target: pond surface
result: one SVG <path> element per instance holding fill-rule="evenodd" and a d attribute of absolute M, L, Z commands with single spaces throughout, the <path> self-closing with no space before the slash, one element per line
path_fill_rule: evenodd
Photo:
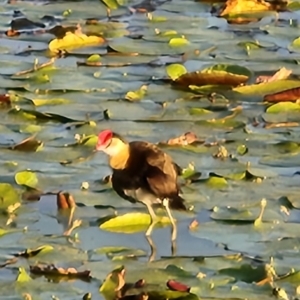
<path fill-rule="evenodd" d="M 211 14 L 211 4 L 186 0 L 167 1 L 130 1 L 112 12 L 110 21 L 106 16 L 106 7 L 99 1 L 0 1 L 0 200 L 0 299 L 82 299 L 86 293 L 91 293 L 93 298 L 110 300 L 122 297 L 107 286 L 100 290 L 107 275 L 120 266 L 126 269 L 126 282 L 133 283 L 144 278 L 149 299 L 197 298 L 206 299 L 272 299 L 273 288 L 282 288 L 292 300 L 300 283 L 299 266 L 300 227 L 299 222 L 300 120 L 299 107 L 284 105 L 270 109 L 270 103 L 263 102 L 264 95 L 299 86 L 299 47 L 295 41 L 299 36 L 299 14 L 296 3 L 292 11 L 277 14 L 267 13 L 257 20 L 246 24 L 230 24 L 224 19 Z M 164 222 L 155 228 L 151 239 L 147 240 L 143 234 L 147 225 L 146 208 L 121 200 L 102 179 L 110 173 L 106 157 L 101 153 L 93 153 L 97 132 L 108 127 L 130 140 L 145 140 L 160 144 L 186 172 L 197 176 L 181 179 L 183 194 L 190 211 L 186 213 L 174 212 L 179 232 L 174 253 L 171 248 L 169 224 Z M 182 64 L 188 73 L 219 65 L 220 70 L 228 73 L 228 66 L 247 73 L 248 91 L 214 86 L 177 88 L 170 79 L 168 69 L 169 64 Z M 58 52 L 50 51 L 50 43 L 55 37 L 52 30 L 56 26 L 77 26 L 85 34 L 105 38 L 100 43 L 72 48 L 66 41 Z M 73 268 L 79 272 L 90 271 L 89 276 L 77 276 L 33 274 L 29 266 L 40 265 Z M 261 89 L 251 86 L 259 75 L 272 75 L 282 67 L 292 71 L 292 79 L 285 79 Z M 72 217 L 70 209 L 58 210 L 56 200 L 58 191 L 69 192 L 78 204 Z M 197 143 L 173 146 L 165 144 L 187 132 L 197 135 Z M 190 292 L 168 292 L 167 280 L 175 280 L 191 287 Z M 82 220 L 69 234 L 64 234 L 74 220 Z M 122 215 L 133 216 L 125 221 L 117 221 Z M 44 194 L 32 200 L 35 190 Z M 113 227 L 104 226 L 109 220 L 113 221 Z M 82 183 L 88 183 L 88 189 L 82 189 Z M 94 23 L 87 25 L 88 19 L 95 19 Z M 130 294 L 140 295 L 139 289 Z M 163 210 L 158 210 L 158 215 L 164 215 Z"/>

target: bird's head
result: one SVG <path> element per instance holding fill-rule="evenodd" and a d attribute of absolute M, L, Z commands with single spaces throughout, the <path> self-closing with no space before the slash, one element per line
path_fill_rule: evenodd
<path fill-rule="evenodd" d="M 112 157 L 117 155 L 123 151 L 127 146 L 127 144 L 119 135 L 108 129 L 107 130 L 101 131 L 98 135 L 98 142 L 97 140 L 96 150 L 105 152 L 106 154 Z"/>

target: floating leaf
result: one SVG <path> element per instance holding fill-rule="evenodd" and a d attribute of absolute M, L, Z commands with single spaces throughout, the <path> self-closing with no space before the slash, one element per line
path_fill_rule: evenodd
<path fill-rule="evenodd" d="M 19 143 L 15 145 L 8 148 L 8 149 L 13 150 L 28 152 L 35 152 L 41 150 L 43 147 L 43 142 L 39 140 L 35 139 L 35 135 L 30 137 L 23 140 Z"/>
<path fill-rule="evenodd" d="M 2 228 L 0 228 L 0 237 L 1 237 L 9 233 L 9 230 L 6 230 Z"/>
<path fill-rule="evenodd" d="M 270 82 L 257 84 L 247 85 L 239 87 L 236 87 L 232 90 L 234 91 L 244 95 L 263 95 L 273 93 L 275 93 L 289 89 L 297 88 L 300 87 L 300 81 L 292 80 L 284 79 L 286 80 L 279 80 L 274 82 Z"/>
<path fill-rule="evenodd" d="M 46 254 L 54 250 L 54 248 L 50 245 L 44 245 L 34 249 L 26 249 L 25 251 L 14 254 L 15 257 L 21 257 L 28 258 L 33 257 L 37 255 Z"/>
<path fill-rule="evenodd" d="M 20 201 L 20 197 L 18 193 L 12 186 L 12 185 L 5 183 L 0 183 L 0 209 L 5 209 L 14 204 Z"/>
<path fill-rule="evenodd" d="M 11 114 L 15 114 L 20 115 L 20 116 L 30 120 L 35 120 L 47 122 L 48 121 L 54 121 L 64 123 L 76 123 L 80 122 L 85 124 L 89 122 L 85 122 L 73 119 L 60 115 L 52 113 L 42 113 L 34 110 L 30 110 L 22 109 L 18 107 L 16 107 L 8 112 Z"/>
<path fill-rule="evenodd" d="M 299 37 L 295 39 L 294 39 L 291 44 L 292 47 L 296 48 L 300 48 L 300 37 Z"/>
<path fill-rule="evenodd" d="M 5 107 L 10 107 L 11 103 L 11 100 L 9 94 L 0 94 L 0 108 Z"/>
<path fill-rule="evenodd" d="M 171 64 L 166 67 L 166 71 L 169 77 L 173 80 L 175 80 L 184 74 L 188 73 L 187 72 L 186 68 L 183 65 L 179 64 Z"/>
<path fill-rule="evenodd" d="M 90 63 L 99 62 L 101 61 L 101 56 L 98 54 L 94 54 L 90 56 L 89 56 L 86 61 Z"/>
<path fill-rule="evenodd" d="M 169 139 L 168 141 L 162 142 L 159 144 L 167 144 L 172 146 L 175 145 L 179 145 L 184 146 L 192 144 L 196 142 L 201 142 L 193 132 L 187 132 L 178 137 Z"/>
<path fill-rule="evenodd" d="M 187 87 L 191 86 L 214 85 L 219 85 L 236 86 L 244 83 L 248 80 L 248 76 L 236 74 L 229 73 L 225 71 L 215 71 L 211 71 L 203 72 L 197 72 L 187 73 L 182 75 L 173 82 L 174 86 Z"/>
<path fill-rule="evenodd" d="M 131 91 L 127 92 L 126 96 L 125 94 L 125 99 L 131 101 L 138 101 L 142 100 L 145 95 L 147 91 L 147 85 L 143 85 L 140 89 L 135 91 Z"/>
<path fill-rule="evenodd" d="M 106 295 L 115 295 L 116 292 L 121 290 L 124 287 L 125 283 L 124 277 L 125 271 L 124 267 L 122 266 L 118 268 L 117 268 L 107 275 L 106 279 L 105 280 L 101 286 L 99 290 L 102 293 Z"/>
<path fill-rule="evenodd" d="M 181 47 L 185 46 L 189 44 L 189 41 L 187 39 L 183 38 L 172 38 L 171 40 L 170 38 L 169 45 L 172 47 Z"/>
<path fill-rule="evenodd" d="M 269 94 L 264 96 L 264 101 L 273 102 L 293 101 L 300 99 L 300 88 L 291 88 L 293 89 L 288 89 L 283 91 L 272 94 Z"/>
<path fill-rule="evenodd" d="M 42 264 L 38 264 L 36 265 L 31 265 L 30 268 L 30 272 L 37 275 L 54 276 L 64 276 L 72 278 L 82 278 L 90 280 L 89 279 L 91 278 L 90 273 L 92 273 L 88 270 L 84 271 L 78 271 L 77 269 L 73 268 L 68 268 L 56 267 L 53 265 Z"/>
<path fill-rule="evenodd" d="M 130 233 L 139 231 L 143 230 L 149 226 L 150 224 L 151 219 L 149 214 L 143 213 L 126 213 L 128 214 L 121 215 L 113 218 L 101 224 L 100 227 L 101 229 L 109 231 L 118 232 Z M 157 223 L 165 224 L 169 224 L 170 222 L 169 218 L 164 216 L 162 217 L 157 217 L 159 218 L 159 222 Z"/>
<path fill-rule="evenodd" d="M 110 9 L 117 9 L 119 6 L 120 5 L 119 2 L 120 1 L 121 4 L 121 0 L 118 1 L 118 0 L 101 0 L 101 2 L 102 2 Z"/>
<path fill-rule="evenodd" d="M 217 64 L 202 70 L 201 73 L 213 73 L 217 71 L 221 71 L 232 74 L 243 75 L 248 77 L 249 78 L 252 74 L 252 72 L 247 68 L 239 65 L 223 64 Z"/>
<path fill-rule="evenodd" d="M 15 174 L 15 180 L 18 185 L 22 185 L 30 188 L 34 188 L 36 187 L 38 183 L 38 179 L 35 172 L 31 171 L 21 171 Z"/>
<path fill-rule="evenodd" d="M 190 287 L 186 285 L 181 283 L 174 280 L 168 280 L 167 283 L 167 287 L 172 290 L 175 291 L 185 292 L 189 292 L 190 291 Z"/>
<path fill-rule="evenodd" d="M 107 256 L 108 257 L 113 259 L 114 260 L 119 258 L 134 257 L 146 256 L 146 252 L 142 250 L 131 248 L 120 246 L 116 246 L 112 247 L 104 247 L 97 249 L 96 248 L 93 252 L 101 254 L 106 254 Z"/>
<path fill-rule="evenodd" d="M 182 170 L 181 176 L 186 180 L 193 180 L 191 181 L 198 179 L 201 175 L 201 173 L 196 171 L 193 165 L 192 164 L 188 164 L 190 165 L 186 168 Z"/>
<path fill-rule="evenodd" d="M 273 113 L 290 112 L 295 112 L 300 111 L 300 105 L 299 103 L 287 102 L 279 102 L 281 103 L 277 103 L 267 108 L 266 112 L 269 113 Z"/>
<path fill-rule="evenodd" d="M 243 281 L 248 283 L 257 282 L 261 281 L 262 279 L 266 278 L 266 273 L 264 265 L 254 266 L 252 266 L 248 264 L 243 264 L 237 267 L 228 268 L 224 268 L 218 271 L 219 274 L 225 274 L 234 278 L 237 280 Z"/>
<path fill-rule="evenodd" d="M 31 279 L 31 278 L 27 273 L 25 269 L 26 268 L 20 267 L 19 270 L 18 277 L 17 275 L 16 281 L 19 283 L 26 283 L 32 280 Z"/>
<path fill-rule="evenodd" d="M 248 151 L 248 149 L 246 145 L 240 145 L 236 148 L 238 149 L 236 150 L 238 154 L 242 156 L 243 155 L 245 155 Z"/>
<path fill-rule="evenodd" d="M 77 33 L 77 34 L 71 32 L 67 32 L 65 36 L 63 38 L 57 39 L 52 40 L 49 44 L 49 47 L 50 51 L 54 52 L 58 52 L 59 50 L 74 49 L 72 48 L 83 47 L 89 45 L 96 45 L 104 43 L 104 39 L 98 36 L 89 36 L 85 34 L 81 33 Z"/>
<path fill-rule="evenodd" d="M 256 219 L 256 217 L 250 210 L 246 209 L 239 209 L 232 207 L 214 207 L 213 210 L 212 214 L 210 216 L 212 219 L 220 221 L 224 221 L 235 222 L 240 223 L 238 222 L 245 223 L 253 223 Z"/>
<path fill-rule="evenodd" d="M 228 183 L 225 178 L 221 177 L 214 176 L 210 176 L 209 178 L 205 180 L 205 182 L 209 187 L 214 188 L 221 189 L 227 187 Z"/>
<path fill-rule="evenodd" d="M 38 107 L 41 106 L 57 105 L 66 104 L 70 102 L 68 99 L 62 98 L 57 98 L 45 99 L 33 98 L 31 100 L 34 105 Z"/>
<path fill-rule="evenodd" d="M 274 81 L 281 80 L 288 78 L 292 71 L 287 69 L 283 67 L 272 76 L 259 76 L 256 80 L 257 83 L 266 82 L 270 82 Z"/>

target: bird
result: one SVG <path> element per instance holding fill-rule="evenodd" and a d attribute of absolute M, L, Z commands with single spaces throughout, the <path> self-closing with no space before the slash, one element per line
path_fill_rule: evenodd
<path fill-rule="evenodd" d="M 172 225 L 172 233 L 171 238 L 174 242 L 177 237 L 177 229 L 176 224 L 170 209 L 182 211 L 187 211 L 185 201 L 179 194 L 181 191 L 178 182 L 178 177 L 182 169 L 172 159 L 170 155 L 161 150 L 158 146 L 149 142 L 141 141 L 134 141 L 128 142 L 119 134 L 109 129 L 105 129 L 99 133 L 96 146 L 96 151 L 101 151 L 108 155 L 110 167 L 112 171 L 111 180 L 112 186 L 115 192 L 122 198 L 132 203 L 141 203 L 145 205 L 148 210 L 151 220 L 148 228 L 145 233 L 146 237 L 150 236 L 158 219 L 154 211 L 153 206 L 160 205 L 164 207 Z"/>

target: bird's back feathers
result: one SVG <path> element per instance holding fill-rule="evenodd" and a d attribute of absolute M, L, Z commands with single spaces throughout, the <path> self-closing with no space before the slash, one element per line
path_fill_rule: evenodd
<path fill-rule="evenodd" d="M 121 197 L 131 202 L 134 202 L 134 198 L 128 196 L 123 190 L 132 190 L 141 188 L 155 195 L 159 199 L 170 198 L 170 207 L 174 209 L 186 210 L 183 199 L 178 195 L 180 189 L 177 180 L 178 176 L 181 172 L 181 168 L 173 162 L 171 157 L 160 149 L 155 145 L 145 142 L 136 141 L 128 144 L 127 153 L 126 152 L 126 147 L 124 152 L 110 159 L 110 164 L 113 170 L 113 174 L 112 179 L 113 187 Z"/>

